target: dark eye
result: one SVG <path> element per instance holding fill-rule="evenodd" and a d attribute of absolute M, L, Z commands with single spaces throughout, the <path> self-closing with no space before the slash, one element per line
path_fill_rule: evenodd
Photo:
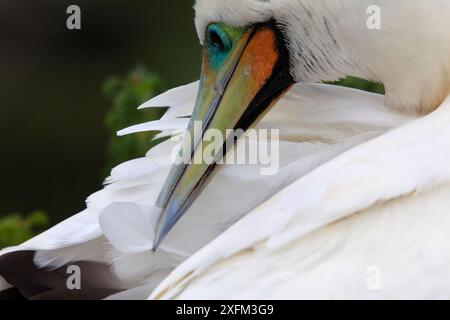
<path fill-rule="evenodd" d="M 210 30 L 209 33 L 209 40 L 211 45 L 217 49 L 217 50 L 222 51 L 225 49 L 225 45 L 221 37 L 216 30 Z"/>
<path fill-rule="evenodd" d="M 232 43 L 228 35 L 219 24 L 213 24 L 211 25 L 210 25 L 207 32 L 207 36 L 208 46 L 212 49 L 217 52 L 223 53 L 227 52 L 231 49 L 232 45 Z"/>

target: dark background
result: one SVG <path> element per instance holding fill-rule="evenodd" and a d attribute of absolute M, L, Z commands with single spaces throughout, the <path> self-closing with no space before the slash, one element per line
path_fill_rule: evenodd
<path fill-rule="evenodd" d="M 79 1 L 51 0 L 0 0 L 0 167 L 1 177 L 0 216 L 15 212 L 27 213 L 37 209 L 45 210 L 50 216 L 52 224 L 83 209 L 85 197 L 99 189 L 104 178 L 101 173 L 105 160 L 105 153 L 108 136 L 104 126 L 104 116 L 110 107 L 110 102 L 102 94 L 101 88 L 106 78 L 112 75 L 122 75 L 141 62 L 161 77 L 168 88 L 196 80 L 200 69 L 200 51 L 193 21 L 194 13 L 192 9 L 193 1 L 179 0 L 149 1 L 125 0 L 83 0 Z M 82 31 L 71 31 L 66 28 L 66 8 L 72 4 L 80 5 L 82 13 Z"/>

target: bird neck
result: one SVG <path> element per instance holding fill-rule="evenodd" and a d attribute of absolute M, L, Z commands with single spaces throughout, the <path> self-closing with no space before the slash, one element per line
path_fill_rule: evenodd
<path fill-rule="evenodd" d="M 426 114 L 438 107 L 450 92 L 450 18 L 450 0 L 435 0 L 432 6 L 421 0 L 412 0 L 405 2 L 386 0 L 339 0 L 335 1 L 323 0 L 314 0 L 290 1 L 286 0 L 278 6 L 276 20 L 280 22 L 286 31 L 291 52 L 293 76 L 300 82 L 335 81 L 347 76 L 354 76 L 383 83 L 386 90 L 386 105 L 401 112 L 415 114 Z"/>

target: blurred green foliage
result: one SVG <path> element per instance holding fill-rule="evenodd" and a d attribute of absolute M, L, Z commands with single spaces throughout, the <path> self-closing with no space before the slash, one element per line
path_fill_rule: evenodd
<path fill-rule="evenodd" d="M 117 137 L 116 132 L 129 126 L 159 119 L 165 113 L 165 108 L 150 108 L 137 111 L 136 109 L 139 105 L 162 92 L 164 87 L 160 78 L 154 73 L 150 72 L 143 66 L 138 66 L 130 72 L 124 77 L 112 77 L 107 79 L 103 87 L 103 92 L 112 101 L 112 106 L 105 119 L 106 125 L 110 138 L 107 150 L 107 161 L 104 174 L 107 175 L 113 167 L 128 160 L 143 156 L 157 142 L 151 141 L 158 132 L 149 132 L 139 133 L 123 137 Z"/>
<path fill-rule="evenodd" d="M 0 249 L 6 247 L 18 245 L 31 238 L 38 233 L 46 229 L 49 225 L 49 220 L 47 214 L 42 211 L 36 211 L 25 217 L 17 212 L 0 219 Z"/>

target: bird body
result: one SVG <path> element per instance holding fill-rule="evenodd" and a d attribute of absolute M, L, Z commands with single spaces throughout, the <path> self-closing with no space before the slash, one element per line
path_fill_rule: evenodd
<path fill-rule="evenodd" d="M 426 117 L 407 124 L 352 149 L 304 176 L 253 211 L 182 265 L 156 290 L 152 297 L 190 299 L 206 298 L 221 299 L 338 299 L 449 298 L 450 286 L 448 271 L 450 260 L 450 248 L 446 245 L 448 236 L 450 199 L 448 195 L 450 190 L 450 134 L 448 124 L 450 113 L 450 96 L 438 110 Z M 379 283 L 373 289 L 369 282 L 374 275 Z M 248 231 L 243 238 L 243 229 Z"/>
<path fill-rule="evenodd" d="M 254 126 L 258 129 L 279 129 L 280 169 L 275 176 L 261 176 L 260 165 L 238 165 L 206 166 L 196 173 L 192 166 L 172 166 L 172 153 L 180 147 L 179 141 L 169 140 L 150 150 L 144 158 L 132 160 L 115 168 L 104 189 L 88 198 L 87 209 L 18 247 L 4 250 L 0 256 L 0 290 L 15 286 L 28 298 L 61 291 L 60 282 L 44 280 L 63 268 L 83 261 L 85 269 L 102 270 L 104 282 L 95 284 L 107 290 L 96 295 L 102 298 L 263 298 L 449 298 L 447 233 L 450 183 L 450 42 L 450 3 L 444 0 L 433 0 L 431 5 L 418 0 L 402 3 L 385 0 L 369 1 L 282 0 L 278 1 L 242 0 L 198 0 L 196 4 L 196 24 L 200 41 L 205 47 L 202 81 L 171 90 L 145 103 L 141 108 L 171 106 L 161 120 L 135 126 L 121 131 L 121 135 L 154 130 L 162 131 L 160 136 L 169 136 L 191 127 L 194 119 L 207 120 L 209 126 Z M 337 80 L 348 75 L 385 83 L 386 96 L 312 82 Z M 381 30 L 372 30 L 366 26 L 370 4 L 381 8 Z M 38 273 L 13 269 L 13 264 L 19 259 Z M 193 182 L 186 177 L 199 178 L 202 189 L 190 189 Z M 229 108 L 235 108 L 230 116 L 223 116 Z M 21 255 L 30 250 L 34 255 Z"/>

